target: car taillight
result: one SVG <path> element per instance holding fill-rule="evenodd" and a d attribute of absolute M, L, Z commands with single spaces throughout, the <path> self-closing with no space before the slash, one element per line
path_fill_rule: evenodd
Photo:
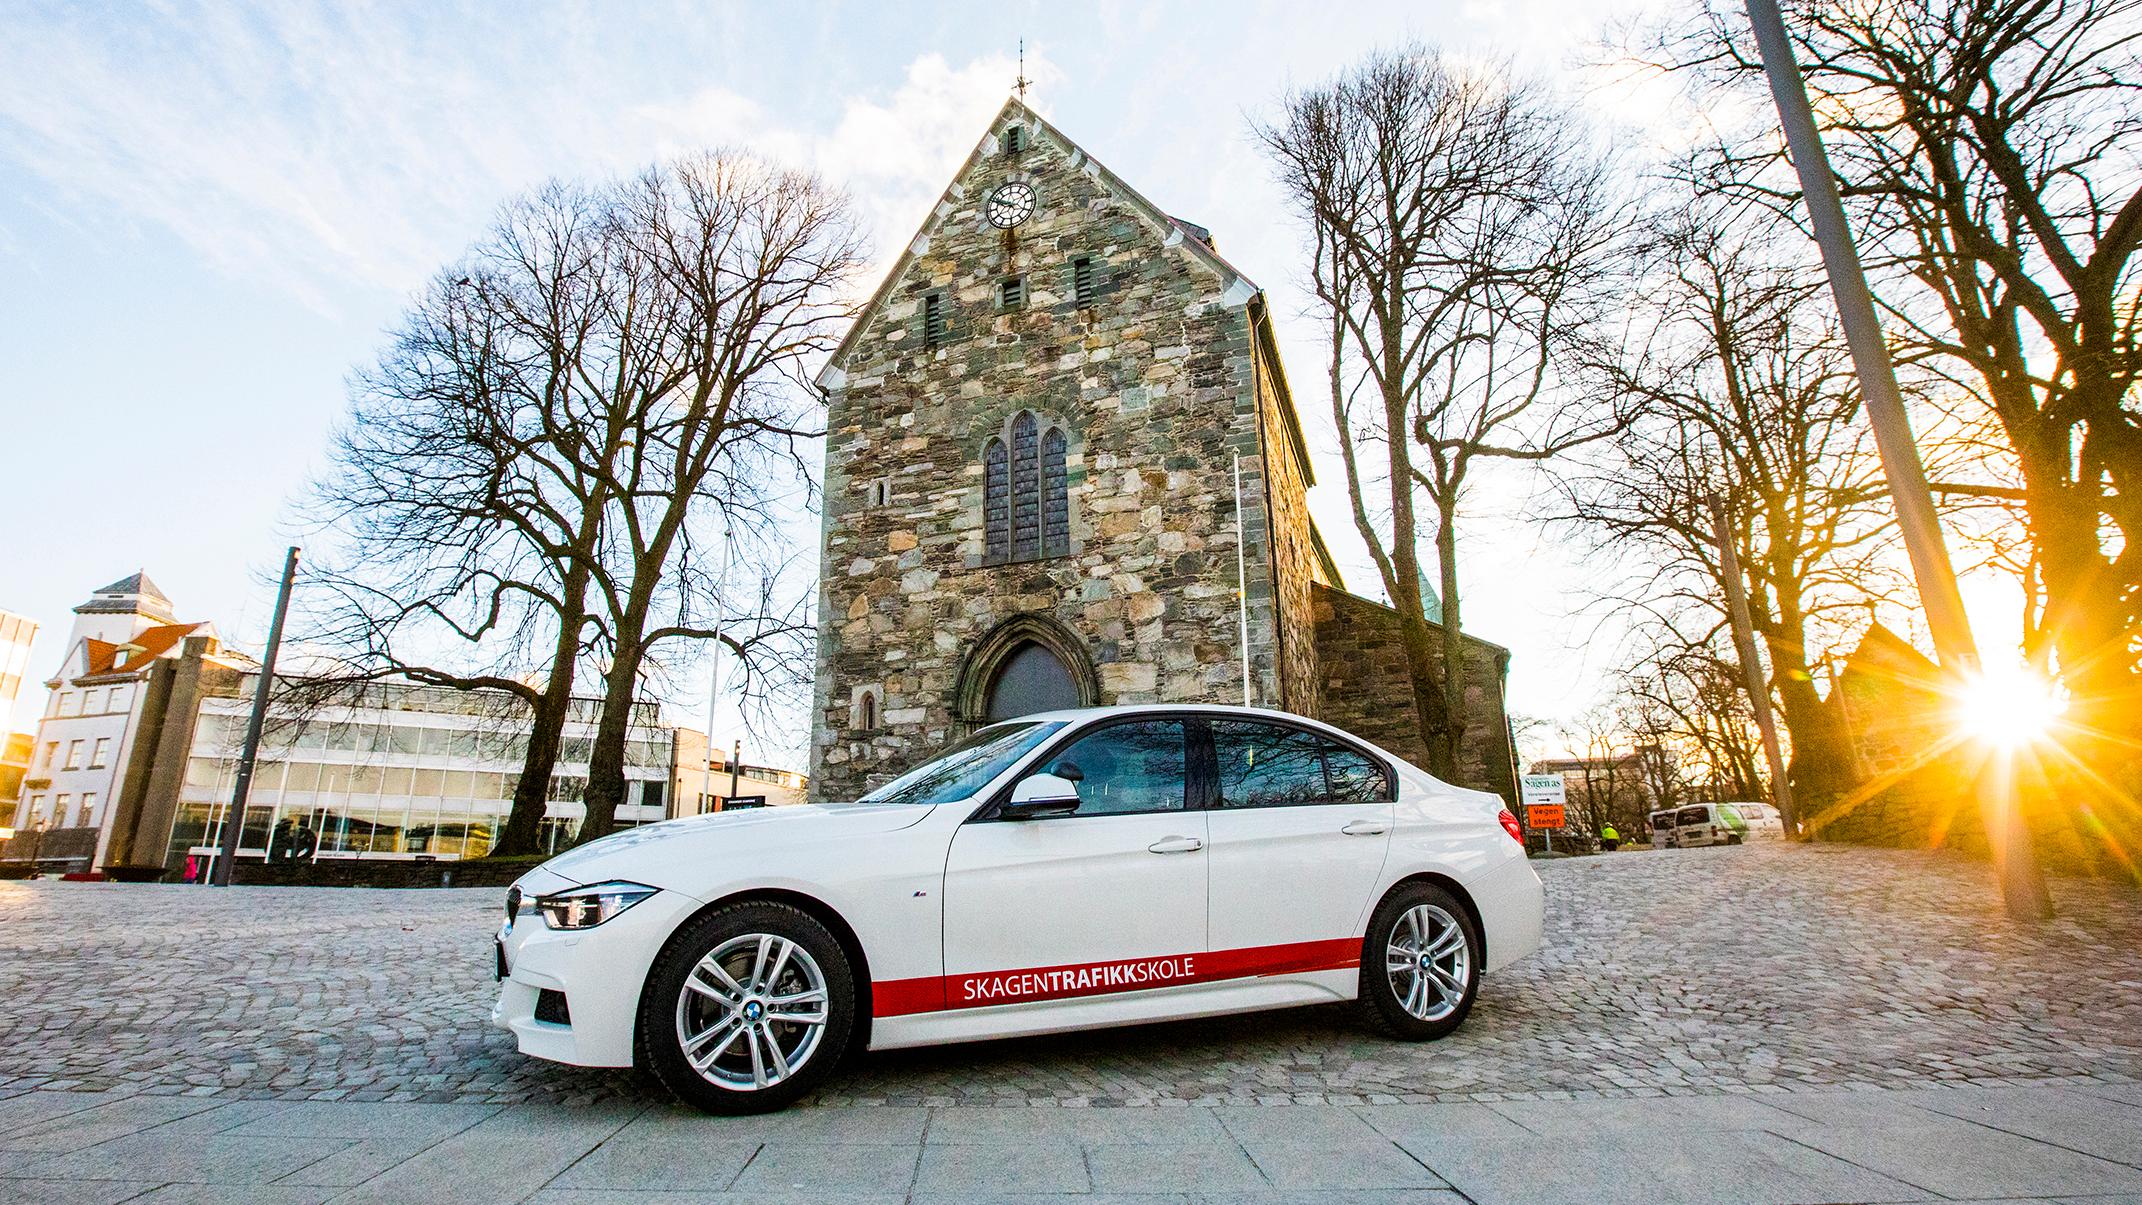
<path fill-rule="evenodd" d="M 1505 831 L 1515 840 L 1523 845 L 1524 839 L 1523 829 L 1517 817 L 1507 809 L 1502 809 L 1498 818 Z"/>

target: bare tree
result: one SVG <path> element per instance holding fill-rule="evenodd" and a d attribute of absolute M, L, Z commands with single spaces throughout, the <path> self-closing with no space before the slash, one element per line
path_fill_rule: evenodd
<path fill-rule="evenodd" d="M 614 454 L 628 435 L 623 417 L 592 404 L 583 386 L 603 340 L 609 216 L 599 190 L 555 183 L 505 207 L 489 235 L 443 272 L 407 311 L 378 362 L 354 378 L 350 417 L 336 433 L 328 471 L 312 487 L 304 508 L 330 545 L 313 563 L 306 642 L 340 660 L 341 670 L 314 677 L 314 689 L 392 676 L 465 690 L 497 690 L 525 705 L 530 734 L 511 809 L 494 854 L 534 854 L 580 661 L 589 650 L 589 599 L 610 484 L 572 471 L 573 464 Z"/>
<path fill-rule="evenodd" d="M 1663 753 L 1662 762 L 1674 769 L 1663 778 L 1658 808 L 1701 796 L 1717 799 L 1762 799 L 1766 792 L 1752 710 L 1737 667 L 1706 645 L 1682 645 L 1670 637 L 1655 640 L 1645 660 L 1622 676 L 1625 725 Z"/>
<path fill-rule="evenodd" d="M 791 591 L 784 605 L 772 592 L 753 600 L 723 598 L 704 551 L 692 558 L 718 517 L 732 563 L 740 540 L 777 546 L 785 505 L 810 479 L 798 442 L 816 434 L 816 396 L 804 378 L 805 363 L 829 350 L 848 309 L 837 298 L 863 258 L 848 201 L 813 177 L 732 156 L 704 156 L 644 175 L 618 193 L 614 234 L 632 268 L 628 326 L 636 345 L 608 382 L 611 408 L 631 414 L 632 438 L 621 455 L 583 468 L 610 481 L 613 515 L 597 578 L 609 653 L 604 706 L 594 745 L 581 841 L 606 834 L 624 797 L 626 737 L 643 672 L 663 641 L 714 638 L 716 616 L 726 614 L 718 635 L 735 655 L 745 691 L 770 680 L 801 680 L 813 630 L 806 591 Z"/>
<path fill-rule="evenodd" d="M 2142 415 L 2133 390 L 2142 356 L 2142 73 L 2136 59 L 2142 12 L 2131 0 L 1906 0 L 1882 5 L 1805 0 L 1788 4 L 1788 19 L 1832 161 L 1878 289 L 1911 356 L 1969 377 L 2000 423 L 2021 488 L 2032 549 L 2029 567 L 2045 596 L 2045 613 L 2033 631 L 2075 697 L 2076 719 L 2110 736 L 2135 738 L 2142 723 Z M 1736 5 L 1721 5 L 1654 47 L 1663 61 L 1721 87 L 1761 88 L 1761 70 Z M 1706 163 L 1704 182 L 1795 211 L 1775 132 L 1731 130 Z"/>
<path fill-rule="evenodd" d="M 1612 412 L 1575 404 L 1562 370 L 1564 349 L 1594 317 L 1619 228 L 1605 167 L 1570 110 L 1535 85 L 1514 80 L 1506 67 L 1458 68 L 1422 45 L 1374 55 L 1327 86 L 1288 95 L 1280 121 L 1256 129 L 1312 239 L 1312 286 L 1329 338 L 1330 385 L 1355 522 L 1397 611 L 1429 768 L 1453 776 L 1468 723 L 1457 529 L 1470 474 L 1481 458 L 1539 461 L 1603 435 L 1618 423 Z M 1440 591 L 1440 633 L 1426 612 L 1420 547 L 1434 544 Z"/>
<path fill-rule="evenodd" d="M 1563 479 L 1564 511 L 1617 566 L 1644 565 L 1635 581 L 1647 613 L 1671 617 L 1672 647 L 1706 647 L 1725 621 L 1723 564 L 1708 498 L 1717 494 L 1729 514 L 1754 628 L 1770 661 L 1770 682 L 1790 732 L 1795 786 L 1816 794 L 1834 791 L 1832 773 L 1841 763 L 1812 674 L 1817 625 L 1897 588 L 1880 477 L 1846 349 L 1816 298 L 1823 284 L 1807 265 L 1779 253 L 1766 214 L 1747 215 L 1691 196 L 1656 225 L 1651 271 L 1631 305 L 1635 338 L 1599 362 L 1598 369 L 1639 407 L 1640 416 L 1614 438 L 1588 451 L 1584 471 Z"/>
<path fill-rule="evenodd" d="M 651 652 L 665 639 L 712 636 L 709 614 L 719 607 L 746 693 L 774 691 L 801 672 L 800 590 L 779 588 L 780 566 L 762 554 L 782 506 L 810 488 L 792 442 L 810 434 L 813 399 L 793 381 L 795 362 L 820 347 L 840 309 L 829 299 L 858 259 L 843 200 L 808 178 L 735 157 L 703 156 L 604 187 L 555 184 L 506 207 L 492 232 L 413 304 L 379 363 L 357 377 L 351 417 L 307 506 L 334 546 L 319 568 L 312 642 L 339 655 L 346 678 L 395 677 L 515 696 L 529 708 L 530 741 L 498 854 L 534 853 L 576 684 L 592 666 L 605 688 L 587 789 L 587 836 L 607 831 L 623 793 L 626 738 Z M 743 547 L 723 559 L 737 585 L 717 580 L 713 558 L 692 555 L 718 520 Z"/>

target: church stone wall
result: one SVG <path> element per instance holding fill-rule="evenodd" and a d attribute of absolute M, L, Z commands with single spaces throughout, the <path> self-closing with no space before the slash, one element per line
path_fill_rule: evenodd
<path fill-rule="evenodd" d="M 1324 703 L 1316 718 L 1359 734 L 1425 769 L 1429 762 L 1420 731 L 1396 610 L 1320 584 L 1313 587 L 1317 652 Z M 1496 646 L 1466 638 L 1468 725 L 1462 742 L 1456 780 L 1459 785 L 1495 792 L 1514 805 L 1516 788 L 1503 695 L 1507 653 Z"/>
<path fill-rule="evenodd" d="M 1257 400 L 1263 455 L 1260 461 L 1265 507 L 1273 518 L 1268 557 L 1274 569 L 1269 582 L 1251 584 L 1252 601 L 1260 600 L 1260 586 L 1269 597 L 1264 604 L 1276 609 L 1275 647 L 1261 663 L 1273 666 L 1255 703 L 1311 716 L 1323 714 L 1323 684 L 1317 660 L 1315 587 L 1327 585 L 1313 541 L 1313 525 L 1305 495 L 1313 475 L 1294 436 L 1298 430 L 1276 353 L 1260 339 L 1257 360 Z"/>
<path fill-rule="evenodd" d="M 1233 466 L 1241 454 L 1254 523 L 1262 526 L 1261 496 L 1248 482 L 1257 451 L 1253 352 L 1246 287 L 1174 246 L 1185 236 L 1133 203 L 1082 153 L 1030 125 L 1029 147 L 1014 156 L 997 150 L 1001 119 L 829 372 L 819 666 L 812 757 L 813 798 L 847 799 L 896 774 L 973 725 L 956 698 L 965 656 L 995 627 L 1021 614 L 1046 615 L 1077 636 L 1092 659 L 1099 703 L 1241 700 Z M 984 565 L 983 446 L 1020 408 L 1063 423 L 1069 433 L 1070 555 L 1011 565 Z M 1030 181 L 1040 197 L 1033 216 L 1012 235 L 989 226 L 981 209 L 990 190 L 1009 178 Z M 922 347 L 923 297 L 935 291 L 946 300 L 947 338 L 935 350 Z M 1090 307 L 1072 301 L 1074 257 L 1091 256 L 1099 288 Z M 1000 306 L 1000 282 L 1016 274 L 1026 282 L 1024 306 Z M 1251 540 L 1251 580 L 1271 581 L 1259 542 Z M 875 695 L 877 728 L 857 728 L 864 693 Z M 1269 607 L 1251 621 L 1271 647 Z"/>

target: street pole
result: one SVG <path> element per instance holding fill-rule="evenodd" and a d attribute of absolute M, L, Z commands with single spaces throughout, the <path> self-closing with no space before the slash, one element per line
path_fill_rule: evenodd
<path fill-rule="evenodd" d="M 292 546 L 287 549 L 286 561 L 236 774 L 232 798 L 224 816 L 217 858 L 211 881 L 218 886 L 231 885 L 244 822 L 245 809 L 264 727 L 265 716 L 299 555 L 299 547 Z"/>
<path fill-rule="evenodd" d="M 1880 324 L 1776 0 L 1744 0 L 1838 309 L 1938 658 L 1953 683 L 1978 670 L 1978 653 Z M 2053 909 L 2027 826 L 2007 791 L 1982 792 L 1980 805 L 2007 912 L 2018 920 L 2050 919 Z"/>
<path fill-rule="evenodd" d="M 1766 683 L 1754 641 L 1750 611 L 1744 587 L 1735 536 L 1722 498 L 1713 492 L 1708 499 L 1721 556 L 1721 567 L 1734 642 L 1772 778 L 1774 799 L 1787 837 L 1799 836 L 1799 822 Z"/>
<path fill-rule="evenodd" d="M 735 741 L 731 756 L 730 763 L 731 778 L 729 798 L 734 799 L 740 791 L 740 771 L 741 743 L 740 738 Z"/>

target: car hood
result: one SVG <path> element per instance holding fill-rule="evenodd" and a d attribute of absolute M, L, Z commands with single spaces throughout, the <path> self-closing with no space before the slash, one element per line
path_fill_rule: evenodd
<path fill-rule="evenodd" d="M 694 892 L 722 865 L 733 865 L 741 858 L 763 866 L 769 853 L 794 847 L 821 849 L 830 844 L 871 837 L 912 827 L 934 810 L 929 806 L 836 804 L 758 808 L 676 819 L 623 830 L 576 848 L 542 864 L 538 869 L 576 884 L 622 879 L 667 889 Z"/>

